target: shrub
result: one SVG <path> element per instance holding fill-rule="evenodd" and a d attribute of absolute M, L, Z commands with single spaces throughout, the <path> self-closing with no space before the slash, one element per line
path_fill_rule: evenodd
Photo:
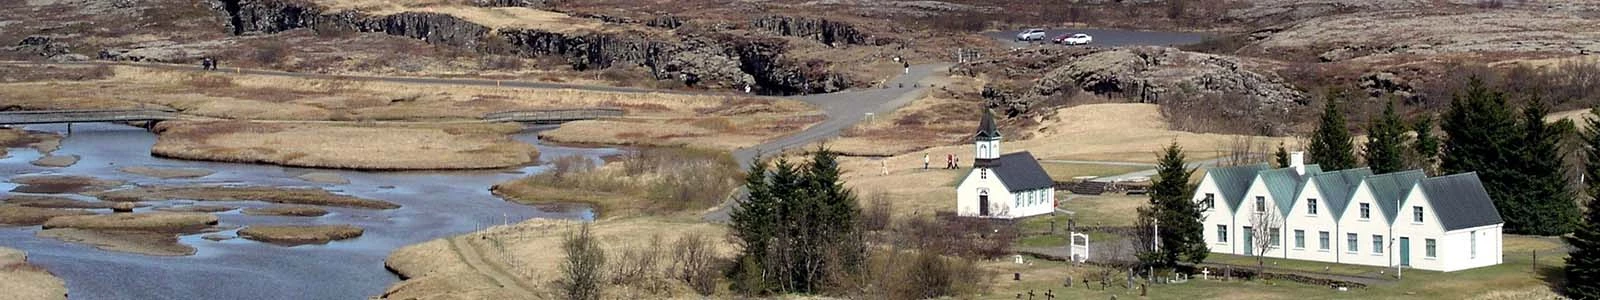
<path fill-rule="evenodd" d="M 655 234 L 648 242 L 640 247 L 632 247 L 625 249 L 614 263 L 610 264 L 609 279 L 610 283 L 616 285 L 622 285 L 648 282 L 651 276 L 659 273 L 660 260 L 664 253 L 661 237 Z"/>
<path fill-rule="evenodd" d="M 697 233 L 681 236 L 673 245 L 671 277 L 688 285 L 700 295 L 708 296 L 714 293 L 718 285 L 717 280 L 720 273 L 720 264 L 710 244 L 710 239 L 701 234 Z"/>
<path fill-rule="evenodd" d="M 863 229 L 870 231 L 878 231 L 886 229 L 889 227 L 893 210 L 893 204 L 888 198 L 888 194 L 881 192 L 873 192 L 868 197 L 868 204 L 863 220 Z"/>
<path fill-rule="evenodd" d="M 289 56 L 291 50 L 283 41 L 267 41 L 257 46 L 252 58 L 255 62 L 261 65 L 275 65 L 280 63 Z"/>
<path fill-rule="evenodd" d="M 599 299 L 601 289 L 602 271 L 606 260 L 606 256 L 598 241 L 591 233 L 590 225 L 585 223 L 578 231 L 566 237 L 563 243 L 563 249 L 566 255 L 566 259 L 561 266 L 562 278 L 560 284 L 565 299 L 582 300 L 588 300 Z"/>

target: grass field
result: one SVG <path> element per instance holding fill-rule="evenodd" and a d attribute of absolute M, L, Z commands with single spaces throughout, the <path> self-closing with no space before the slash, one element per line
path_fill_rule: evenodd
<path fill-rule="evenodd" d="M 1504 241 L 1504 264 L 1448 273 L 1418 270 L 1405 270 L 1403 277 L 1390 283 L 1380 283 L 1367 288 L 1341 292 L 1324 287 L 1285 281 L 1243 281 L 1193 280 L 1183 284 L 1150 285 L 1148 299 L 1436 299 L 1449 300 L 1480 299 L 1550 299 L 1557 298 L 1551 287 L 1558 283 L 1565 256 L 1559 249 L 1562 245 L 1559 240 L 1552 238 L 1507 235 Z M 1032 265 L 1024 266 L 1003 262 L 993 263 L 988 266 L 1006 276 L 990 295 L 982 295 L 979 299 L 1014 299 L 1016 293 L 1027 293 L 1030 289 L 1040 294 L 1047 290 L 1055 292 L 1058 299 L 1105 299 L 1114 295 L 1123 298 L 1139 297 L 1138 291 L 1114 288 L 1101 292 L 1098 282 L 1101 268 L 1041 260 L 1029 260 Z M 1393 278 L 1393 269 L 1385 268 L 1276 259 L 1267 259 L 1272 267 L 1323 273 L 1325 265 L 1334 274 L 1358 274 Z M 1253 257 L 1212 254 L 1207 261 L 1236 264 L 1255 265 Z M 1011 272 L 1023 273 L 1023 281 L 1008 281 Z M 1072 288 L 1066 288 L 1062 283 L 1069 274 L 1075 281 Z M 1089 276 L 1092 288 L 1087 289 L 1082 286 L 1083 276 Z M 1540 251 L 1537 268 L 1532 257 L 1533 251 Z M 1376 275 L 1378 271 L 1385 271 L 1384 275 Z"/>
<path fill-rule="evenodd" d="M 1042 162 L 1041 165 L 1054 181 L 1074 181 L 1076 177 L 1087 176 L 1098 177 L 1125 174 L 1144 170 L 1153 169 L 1153 167 L 1098 164 L 1066 163 L 1062 163 Z"/>

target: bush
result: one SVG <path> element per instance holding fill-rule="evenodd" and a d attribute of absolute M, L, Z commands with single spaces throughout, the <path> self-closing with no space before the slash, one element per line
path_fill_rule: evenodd
<path fill-rule="evenodd" d="M 893 210 L 893 204 L 888 198 L 888 194 L 881 192 L 873 192 L 868 197 L 868 204 L 863 220 L 863 229 L 867 231 L 878 231 L 886 229 L 889 227 Z"/>
<path fill-rule="evenodd" d="M 562 277 L 560 284 L 565 299 L 580 300 L 590 300 L 599 299 L 601 289 L 602 269 L 605 264 L 606 256 L 598 241 L 591 233 L 590 225 L 586 223 L 577 232 L 570 235 L 563 241 L 563 249 L 566 255 L 566 259 L 561 267 Z"/>
<path fill-rule="evenodd" d="M 671 277 L 688 285 L 700 295 L 708 296 L 714 293 L 718 285 L 717 280 L 720 273 L 720 265 L 710 244 L 710 239 L 701 234 L 690 234 L 680 237 L 673 245 L 673 258 L 672 267 L 670 271 Z"/>
<path fill-rule="evenodd" d="M 291 50 L 283 41 L 268 41 L 257 46 L 253 55 L 252 59 L 257 63 L 264 66 L 271 65 L 275 65 L 281 63 L 289 56 Z"/>
<path fill-rule="evenodd" d="M 649 282 L 650 277 L 659 273 L 660 260 L 663 255 L 663 245 L 659 235 L 655 235 L 642 247 L 632 247 L 625 249 L 615 262 L 610 265 L 609 278 L 610 283 L 616 285 L 624 285 Z"/>

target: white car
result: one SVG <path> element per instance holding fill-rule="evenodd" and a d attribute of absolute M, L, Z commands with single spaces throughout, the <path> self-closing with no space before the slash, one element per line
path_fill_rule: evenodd
<path fill-rule="evenodd" d="M 1073 34 L 1069 36 L 1064 36 L 1056 39 L 1054 42 L 1065 45 L 1084 45 L 1089 44 L 1093 41 L 1092 37 L 1086 34 L 1079 33 L 1077 34 Z"/>
<path fill-rule="evenodd" d="M 1045 39 L 1046 35 L 1045 31 L 1042 29 L 1029 29 L 1015 35 L 1018 41 L 1039 41 Z"/>

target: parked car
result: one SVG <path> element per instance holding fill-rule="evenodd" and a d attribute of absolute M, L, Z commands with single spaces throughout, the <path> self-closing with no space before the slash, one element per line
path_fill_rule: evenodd
<path fill-rule="evenodd" d="M 1016 38 L 1019 41 L 1040 41 L 1045 39 L 1046 35 L 1045 31 L 1043 29 L 1039 29 L 1029 29 L 1017 34 Z"/>
<path fill-rule="evenodd" d="M 1090 43 L 1094 40 L 1092 37 L 1086 34 L 1080 33 L 1075 34 L 1063 35 L 1056 38 L 1052 41 L 1055 43 L 1067 45 L 1085 45 Z"/>

